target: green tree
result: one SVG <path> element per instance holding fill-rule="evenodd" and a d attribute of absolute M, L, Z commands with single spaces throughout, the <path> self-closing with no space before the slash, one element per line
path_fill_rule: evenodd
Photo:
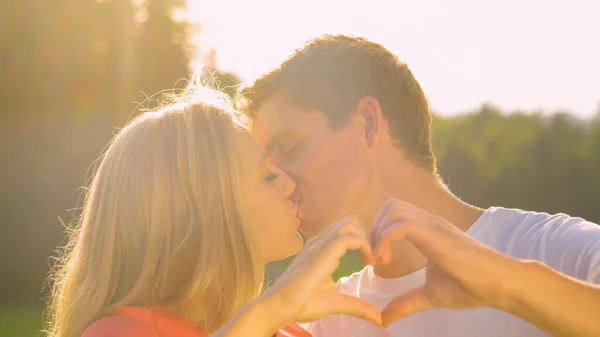
<path fill-rule="evenodd" d="M 585 217 L 592 221 L 600 222 L 600 212 L 595 205 L 599 199 L 600 179 L 597 178 L 600 166 L 600 134 L 597 121 L 583 122 L 562 111 L 546 117 L 539 113 L 517 113 L 506 114 L 485 105 L 478 110 L 465 115 L 451 118 L 435 117 L 432 130 L 434 151 L 438 160 L 438 168 L 442 176 L 456 194 L 467 201 L 483 207 L 497 205 L 551 212 L 564 212 L 572 215 Z"/>
<path fill-rule="evenodd" d="M 185 4 L 185 0 L 146 0 L 142 6 L 147 15 L 147 19 L 142 24 L 141 33 L 136 44 L 136 90 L 143 93 L 145 97 L 151 97 L 160 92 L 182 89 L 185 85 L 189 76 L 189 57 L 187 49 L 187 23 L 176 21 L 173 16 L 176 10 L 181 9 Z M 152 106 L 156 102 L 151 99 L 148 103 Z"/>
<path fill-rule="evenodd" d="M 151 93 L 174 85 L 176 79 L 187 77 L 186 26 L 171 19 L 173 12 L 180 4 L 169 1 L 147 1 L 141 9 L 148 11 L 148 20 L 142 23 L 135 20 L 138 8 L 128 0 L 55 0 L 51 1 L 21 0 L 3 4 L 0 14 L 0 90 L 0 157 L 6 159 L 0 167 L 0 256 L 6 257 L 0 265 L 0 298 L 4 301 L 35 303 L 40 295 L 41 285 L 48 272 L 49 258 L 65 236 L 57 216 L 68 221 L 78 214 L 68 210 L 80 205 L 79 195 L 89 167 L 113 135 L 113 127 L 123 125 L 135 106 L 132 101 L 138 100 L 134 95 L 140 83 L 148 85 Z M 137 74 L 150 75 L 137 78 Z"/>
<path fill-rule="evenodd" d="M 132 55 L 130 48 L 136 27 L 133 20 L 134 6 L 130 1 L 112 0 L 99 1 L 91 0 L 67 0 L 45 1 L 24 0 L 8 2 L 8 10 L 2 8 L 0 20 L 0 49 L 3 61 L 0 65 L 0 76 L 4 84 L 0 90 L 0 109 L 13 112 L 2 114 L 3 125 L 11 125 L 18 121 L 29 123 L 42 119 L 46 120 L 91 114 L 102 110 L 111 112 L 124 108 L 125 96 L 130 95 L 131 71 L 127 71 Z"/>

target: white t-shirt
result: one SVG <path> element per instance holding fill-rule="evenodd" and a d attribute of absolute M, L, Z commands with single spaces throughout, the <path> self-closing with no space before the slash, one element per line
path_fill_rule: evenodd
<path fill-rule="evenodd" d="M 520 210 L 491 207 L 466 232 L 475 239 L 492 247 L 506 255 L 521 259 L 532 259 L 540 261 L 567 275 L 596 284 L 600 284 L 600 226 L 579 218 L 569 217 L 563 214 L 551 215 L 544 213 L 525 212 Z M 481 308 L 472 310 L 460 311 L 441 309 L 434 309 L 418 313 L 399 320 L 386 329 L 378 328 L 369 322 L 349 316 L 333 315 L 309 325 L 308 330 L 312 332 L 314 337 L 340 336 L 373 337 L 393 336 L 444 337 L 458 336 L 463 337 L 479 336 L 494 337 L 498 336 L 525 337 L 549 336 L 543 331 L 523 320 L 500 310 L 492 308 Z M 425 268 L 397 279 L 385 279 L 374 274 L 372 266 L 367 266 L 361 271 L 339 280 L 337 287 L 342 293 L 362 298 L 373 303 L 381 310 L 397 295 L 424 284 Z"/>

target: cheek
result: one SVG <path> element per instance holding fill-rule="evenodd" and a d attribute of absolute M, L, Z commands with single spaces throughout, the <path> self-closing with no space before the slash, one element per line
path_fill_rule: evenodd
<path fill-rule="evenodd" d="M 256 226 L 262 226 L 259 224 L 264 224 L 266 219 L 268 219 L 269 207 L 270 200 L 268 193 L 265 193 L 264 188 L 254 188 L 252 195 L 249 196 L 248 208 L 252 223 Z"/>
<path fill-rule="evenodd" d="M 347 143 L 342 146 L 334 146 L 337 144 L 330 144 L 326 147 L 321 147 L 311 156 L 305 157 L 315 159 L 303 161 L 306 182 L 304 187 L 300 184 L 299 189 L 305 193 L 307 203 L 306 208 L 307 216 L 320 209 L 325 212 L 330 213 L 332 217 L 338 217 L 349 211 L 368 185 L 370 174 L 368 169 L 368 159 L 364 149 L 351 143 Z"/>
<path fill-rule="evenodd" d="M 258 232 L 265 233 L 273 232 L 278 230 L 283 220 L 288 220 L 290 215 L 286 206 L 284 196 L 275 187 L 265 184 L 259 188 L 255 189 L 254 194 L 250 197 L 251 199 L 249 203 L 249 211 L 252 222 Z"/>
<path fill-rule="evenodd" d="M 330 143 L 324 146 L 315 146 L 309 153 L 308 150 L 301 162 L 301 168 L 299 171 L 303 172 L 308 185 L 315 188 L 322 187 L 322 189 L 327 189 L 335 185 L 341 184 L 345 185 L 360 181 L 364 170 L 362 169 L 367 163 L 366 152 L 359 146 L 355 146 L 350 142 L 340 144 L 334 143 Z"/>
<path fill-rule="evenodd" d="M 254 186 L 254 188 L 248 190 L 247 203 L 247 208 L 251 223 L 254 230 L 259 237 L 260 240 L 262 241 L 266 231 L 265 227 L 265 220 L 268 219 L 268 200 L 264 196 L 264 192 L 263 190 Z"/>
<path fill-rule="evenodd" d="M 292 222 L 293 216 L 290 205 L 286 205 L 286 201 L 275 188 L 268 190 L 269 186 L 261 192 L 260 198 L 255 198 L 255 202 L 252 203 L 250 211 L 253 228 L 258 239 L 259 245 L 266 263 L 286 258 L 297 253 L 302 248 L 302 241 L 299 237 L 296 231 L 296 224 Z"/>

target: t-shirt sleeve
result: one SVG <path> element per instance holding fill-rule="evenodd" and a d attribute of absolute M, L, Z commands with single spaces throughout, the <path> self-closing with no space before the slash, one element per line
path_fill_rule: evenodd
<path fill-rule="evenodd" d="M 90 325 L 82 334 L 81 337 L 158 337 L 156 329 L 151 325 L 136 318 L 120 315 L 106 317 L 99 320 Z"/>
<path fill-rule="evenodd" d="M 543 243 L 541 253 L 544 262 L 555 269 L 563 273 L 581 280 L 596 284 L 600 284 L 600 226 L 580 218 L 573 218 L 562 215 L 550 218 L 548 222 L 544 224 L 541 236 Z"/>
<path fill-rule="evenodd" d="M 594 284 L 600 284 L 600 239 L 589 248 L 585 258 L 588 264 L 587 273 L 587 277 L 585 277 L 585 280 Z"/>

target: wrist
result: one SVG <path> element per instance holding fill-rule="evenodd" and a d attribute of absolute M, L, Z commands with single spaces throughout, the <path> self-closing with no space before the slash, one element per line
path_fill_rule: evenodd
<path fill-rule="evenodd" d="M 286 314 L 288 311 L 278 297 L 271 293 L 267 292 L 250 303 L 248 310 L 252 311 L 253 315 L 265 323 L 266 330 L 271 334 L 273 334 L 283 327 L 294 322 L 294 317 L 289 317 Z"/>
<path fill-rule="evenodd" d="M 496 306 L 496 307 L 512 314 L 519 315 L 520 312 L 530 305 L 529 301 L 536 296 L 536 292 L 544 285 L 544 271 L 548 268 L 543 264 L 534 260 L 524 260 L 512 259 L 511 266 L 506 272 L 507 278 L 505 278 L 504 295 Z"/>

